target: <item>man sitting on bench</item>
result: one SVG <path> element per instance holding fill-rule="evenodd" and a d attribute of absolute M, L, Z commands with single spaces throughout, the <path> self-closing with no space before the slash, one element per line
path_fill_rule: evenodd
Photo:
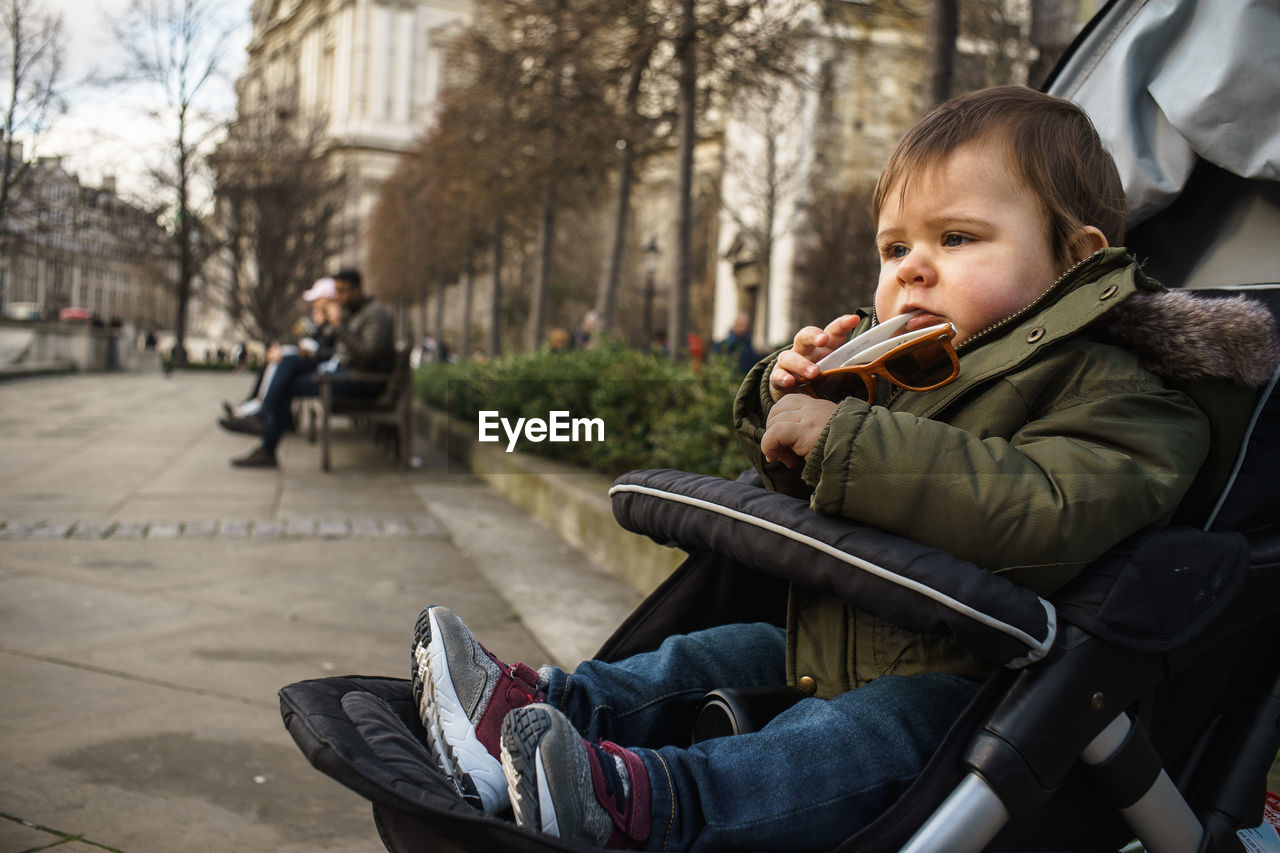
<path fill-rule="evenodd" d="M 361 274 L 353 269 L 346 269 L 333 275 L 337 298 L 327 306 L 330 322 L 336 329 L 335 356 L 314 368 L 298 356 L 285 356 L 278 364 L 275 376 L 258 412 L 262 422 L 261 444 L 249 454 L 232 460 L 232 466 L 250 468 L 277 468 L 276 447 L 292 420 L 292 402 L 295 397 L 317 397 L 319 388 L 317 374 L 331 373 L 340 378 L 331 381 L 334 398 L 373 399 L 384 391 L 383 383 L 342 381 L 340 377 L 347 372 L 370 372 L 389 373 L 394 369 L 395 347 L 392 317 L 387 310 L 363 292 Z"/>

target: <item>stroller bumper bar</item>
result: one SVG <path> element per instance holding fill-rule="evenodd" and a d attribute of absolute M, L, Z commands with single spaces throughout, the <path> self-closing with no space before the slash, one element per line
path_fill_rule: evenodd
<path fill-rule="evenodd" d="M 618 479 L 610 491 L 615 515 L 621 526 L 666 545 L 723 553 L 774 577 L 787 578 L 821 588 L 870 612 L 916 631 L 955 636 L 967 649 L 991 663 L 1016 669 L 1044 658 L 1053 647 L 1058 621 L 1054 606 L 1030 591 L 949 554 L 871 527 L 815 514 L 805 501 L 761 489 L 753 484 L 664 469 L 631 472 Z"/>

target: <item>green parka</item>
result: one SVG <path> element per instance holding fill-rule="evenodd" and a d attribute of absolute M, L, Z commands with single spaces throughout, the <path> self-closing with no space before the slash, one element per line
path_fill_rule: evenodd
<path fill-rule="evenodd" d="M 931 393 L 893 392 L 885 385 L 875 407 L 853 397 L 840 403 L 802 469 L 765 462 L 759 446 L 772 403 L 767 382 L 777 354 L 759 363 L 747 377 L 735 402 L 734 418 L 742 445 L 770 489 L 810 499 L 813 510 L 857 520 L 950 552 L 1043 594 L 1051 593 L 1101 553 L 1140 528 L 1167 523 L 1192 484 L 1210 448 L 1210 423 L 1200 405 L 1143 366 L 1143 357 L 1111 334 L 1115 310 L 1138 294 L 1162 292 L 1121 249 L 1101 251 L 1072 268 L 1028 308 L 961 344 L 959 377 Z M 810 693 L 829 698 L 883 675 L 942 671 L 981 678 L 988 669 L 948 638 L 910 633 L 834 599 L 793 586 L 788 607 L 787 679 Z M 854 333 L 859 335 L 874 323 L 867 318 Z"/>

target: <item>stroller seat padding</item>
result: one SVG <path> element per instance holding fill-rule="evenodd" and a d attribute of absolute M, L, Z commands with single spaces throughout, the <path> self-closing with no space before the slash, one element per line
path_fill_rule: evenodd
<path fill-rule="evenodd" d="M 610 492 L 615 516 L 624 528 L 685 550 L 717 552 L 763 572 L 853 603 L 870 613 L 917 632 L 952 636 L 968 650 L 991 664 L 1018 667 L 1042 658 L 1051 650 L 1056 632 L 1055 607 L 1031 591 L 946 552 L 864 525 L 815 513 L 805 501 L 765 490 L 752 484 L 667 469 L 635 471 L 618 478 Z"/>

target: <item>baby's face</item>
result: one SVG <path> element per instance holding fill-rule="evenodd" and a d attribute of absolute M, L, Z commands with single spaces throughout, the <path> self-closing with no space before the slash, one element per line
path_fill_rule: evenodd
<path fill-rule="evenodd" d="M 1042 208 L 998 146 L 975 143 L 962 146 L 940 163 L 912 179 L 904 199 L 896 186 L 888 193 L 877 224 L 877 243 L 881 264 L 875 302 L 878 317 L 883 320 L 911 310 L 924 310 L 925 316 L 911 320 L 908 330 L 949 320 L 957 329 L 957 344 L 1028 305 L 1052 284 L 1061 271 L 1057 268 Z"/>

